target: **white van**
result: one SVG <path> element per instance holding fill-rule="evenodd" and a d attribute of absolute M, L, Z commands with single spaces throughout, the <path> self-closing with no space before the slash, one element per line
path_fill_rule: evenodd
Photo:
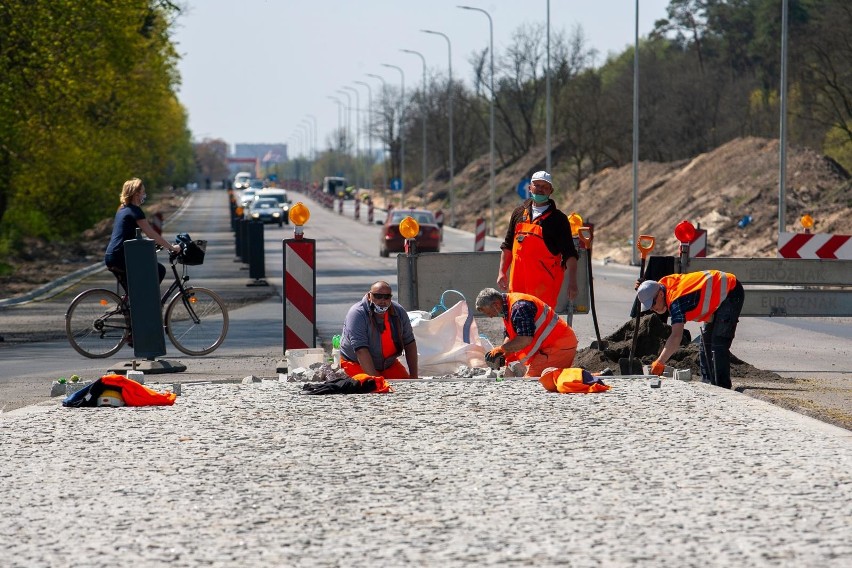
<path fill-rule="evenodd" d="M 250 172 L 238 172 L 235 176 L 233 186 L 233 190 L 243 190 L 249 188 L 249 183 L 253 177 Z"/>

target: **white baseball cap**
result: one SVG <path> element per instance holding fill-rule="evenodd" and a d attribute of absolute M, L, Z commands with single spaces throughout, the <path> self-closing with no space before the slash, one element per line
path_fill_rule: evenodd
<path fill-rule="evenodd" d="M 545 181 L 553 187 L 552 179 L 551 174 L 545 171 L 537 171 L 532 175 L 531 179 L 531 183 L 537 181 Z"/>

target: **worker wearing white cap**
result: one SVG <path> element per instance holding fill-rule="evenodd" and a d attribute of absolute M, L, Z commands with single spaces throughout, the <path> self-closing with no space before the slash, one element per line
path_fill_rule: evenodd
<path fill-rule="evenodd" d="M 497 281 L 498 287 L 503 290 L 536 296 L 554 309 L 567 271 L 567 292 L 569 300 L 574 300 L 578 293 L 577 276 L 577 266 L 578 254 L 573 241 L 570 225 L 566 215 L 558 209 L 551 197 L 554 190 L 551 175 L 545 171 L 538 171 L 532 175 L 529 188 L 531 197 L 513 211 L 504 241 L 501 245 L 502 252 Z"/>

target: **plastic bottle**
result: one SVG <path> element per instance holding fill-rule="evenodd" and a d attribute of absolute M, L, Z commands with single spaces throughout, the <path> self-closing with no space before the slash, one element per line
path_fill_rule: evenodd
<path fill-rule="evenodd" d="M 332 339 L 332 361 L 335 366 L 340 366 L 340 349 L 339 351 L 340 343 L 340 335 L 334 335 Z"/>

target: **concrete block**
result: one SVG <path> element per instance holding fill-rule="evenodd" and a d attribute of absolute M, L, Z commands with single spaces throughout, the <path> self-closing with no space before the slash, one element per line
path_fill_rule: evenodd
<path fill-rule="evenodd" d="M 262 379 L 253 375 L 245 376 L 242 380 L 242 384 L 249 384 L 258 383 L 262 382 Z"/>
<path fill-rule="evenodd" d="M 145 383 L 144 372 L 139 370 L 128 370 L 126 373 L 126 378 L 134 381 L 140 384 L 144 385 Z"/>

